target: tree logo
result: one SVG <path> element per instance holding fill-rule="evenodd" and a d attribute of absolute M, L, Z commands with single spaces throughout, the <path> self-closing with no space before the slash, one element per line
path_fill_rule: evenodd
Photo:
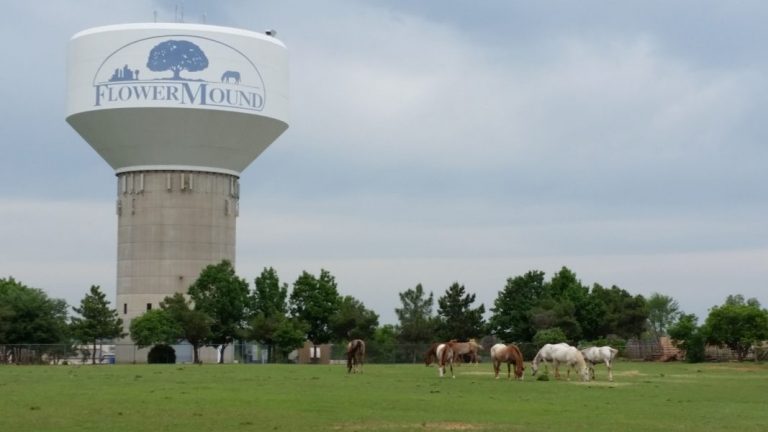
<path fill-rule="evenodd" d="M 183 40 L 168 40 L 157 45 L 150 51 L 147 66 L 151 71 L 159 72 L 169 70 L 173 72 L 173 76 L 167 79 L 181 80 L 180 71 L 185 70 L 192 72 L 202 71 L 208 67 L 208 60 L 203 51 L 195 44 L 191 42 Z"/>
<path fill-rule="evenodd" d="M 101 64 L 94 77 L 93 84 L 96 90 L 94 103 L 95 107 L 137 107 L 146 106 L 195 105 L 253 111 L 263 111 L 266 95 L 262 77 L 254 63 L 239 50 L 227 44 L 207 37 L 188 35 L 170 35 L 141 39 L 123 46 L 112 53 Z M 146 64 L 146 69 L 136 68 L 136 64 Z"/>

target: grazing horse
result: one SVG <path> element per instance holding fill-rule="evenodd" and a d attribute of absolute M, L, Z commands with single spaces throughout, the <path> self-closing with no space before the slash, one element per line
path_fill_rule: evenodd
<path fill-rule="evenodd" d="M 589 381 L 590 375 L 583 355 L 578 349 L 565 343 L 558 344 L 546 344 L 541 348 L 532 361 L 532 375 L 535 376 L 538 370 L 538 366 L 539 362 L 552 362 L 555 369 L 555 377 L 560 379 L 559 370 L 559 364 L 568 364 L 567 379 L 570 380 L 570 370 L 578 368 L 579 373 L 582 381 Z"/>
<path fill-rule="evenodd" d="M 548 374 L 548 364 L 553 362 L 552 353 L 556 345 L 567 347 L 569 345 L 565 343 L 560 343 L 558 344 L 546 344 L 539 350 L 535 356 L 532 361 L 532 376 L 536 375 L 538 371 L 538 367 L 539 363 L 544 363 L 545 370 Z"/>
<path fill-rule="evenodd" d="M 444 344 L 439 345 L 436 350 L 438 359 L 439 371 L 439 376 L 442 377 L 445 375 L 445 366 L 447 362 L 449 364 L 451 373 L 453 378 L 455 379 L 454 371 L 453 370 L 453 366 L 455 355 L 455 346 L 457 342 L 451 341 Z"/>
<path fill-rule="evenodd" d="M 348 343 L 346 352 L 348 373 L 355 373 L 359 372 L 362 373 L 362 368 L 365 356 L 365 344 L 363 340 L 359 339 L 354 339 Z"/>
<path fill-rule="evenodd" d="M 604 363 L 608 370 L 609 381 L 613 381 L 612 370 L 612 363 L 618 353 L 618 350 L 609 346 L 604 346 L 600 347 L 591 347 L 580 350 L 583 356 L 588 365 L 591 379 L 595 379 L 594 366 L 599 363 Z"/>
<path fill-rule="evenodd" d="M 457 342 L 454 340 L 451 341 L 455 343 L 454 347 L 455 351 L 455 355 L 457 359 L 461 359 L 463 355 L 468 355 L 470 358 L 470 362 L 476 365 L 478 364 L 478 351 L 484 349 L 477 343 L 475 339 L 469 339 L 469 342 Z"/>
<path fill-rule="evenodd" d="M 239 84 L 241 80 L 241 76 L 239 71 L 234 71 L 228 70 L 223 73 L 223 74 L 221 78 L 221 82 L 224 83 L 230 83 Z"/>
<path fill-rule="evenodd" d="M 515 378 L 518 380 L 523 380 L 524 376 L 524 362 L 522 353 L 515 344 L 505 345 L 500 343 L 495 345 L 490 349 L 490 354 L 495 374 L 495 378 L 498 379 L 500 368 L 502 362 L 507 363 L 508 369 L 508 379 L 511 379 L 511 364 L 515 363 Z"/>
<path fill-rule="evenodd" d="M 437 353 L 438 347 L 443 344 L 436 341 L 436 343 L 431 344 L 430 348 L 426 351 L 424 359 L 425 363 L 425 366 L 430 366 L 434 362 L 440 362 Z"/>

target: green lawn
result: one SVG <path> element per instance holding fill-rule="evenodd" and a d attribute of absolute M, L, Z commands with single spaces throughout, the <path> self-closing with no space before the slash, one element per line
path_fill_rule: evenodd
<path fill-rule="evenodd" d="M 309 365 L 202 365 L 0 366 L 0 431 L 143 431 L 367 431 L 482 431 L 486 430 L 513 431 L 768 431 L 768 365 L 724 363 L 706 364 L 619 362 L 614 369 L 615 383 L 605 382 L 605 367 L 598 367 L 597 382 L 536 381 L 527 375 L 524 382 L 494 380 L 490 364 L 457 367 L 457 379 L 438 378 L 436 369 L 417 365 L 366 365 L 364 374 L 349 376 L 343 366 Z"/>

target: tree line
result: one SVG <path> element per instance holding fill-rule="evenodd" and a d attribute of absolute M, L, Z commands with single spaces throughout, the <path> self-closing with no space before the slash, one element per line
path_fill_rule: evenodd
<path fill-rule="evenodd" d="M 435 341 L 479 339 L 490 335 L 504 342 L 529 343 L 533 346 L 564 341 L 574 344 L 585 342 L 618 345 L 628 338 L 670 335 L 687 354 L 688 361 L 703 360 L 705 344 L 728 346 L 743 360 L 754 343 L 768 339 L 768 313 L 756 299 L 745 299 L 739 295 L 728 296 L 723 305 L 713 307 L 702 326 L 696 316 L 682 312 L 674 298 L 657 293 L 650 296 L 634 295 L 617 286 L 583 285 L 572 270 L 564 267 L 547 280 L 545 272 L 534 270 L 507 279 L 490 308 L 487 321 L 485 305 L 476 303 L 476 296 L 458 282 L 451 284 L 435 303 L 435 296 L 420 284 L 399 293 L 400 307 L 395 309 L 398 325 L 379 325 L 379 316 L 353 296 L 340 294 L 334 276 L 323 268 L 318 276 L 305 271 L 290 286 L 280 280 L 274 267 L 265 268 L 250 287 L 247 281 L 237 276 L 230 262 L 206 266 L 185 295 L 178 293 L 163 300 L 159 308 L 148 311 L 130 322 L 130 336 L 139 347 L 176 344 L 184 340 L 192 344 L 195 362 L 199 361 L 198 349 L 203 346 L 215 346 L 222 350 L 236 340 L 254 341 L 266 347 L 270 361 L 286 361 L 289 353 L 308 341 L 316 345 L 359 338 L 367 341 L 370 355 L 376 360 L 390 362 L 411 362 L 419 358 L 425 345 Z M 43 290 L 27 287 L 12 278 L 0 279 L 0 345 L 37 344 L 65 347 L 78 343 L 92 346 L 92 362 L 96 361 L 96 345 L 107 339 L 124 337 L 122 321 L 98 286 L 92 286 L 71 317 L 65 301 L 48 298 Z"/>

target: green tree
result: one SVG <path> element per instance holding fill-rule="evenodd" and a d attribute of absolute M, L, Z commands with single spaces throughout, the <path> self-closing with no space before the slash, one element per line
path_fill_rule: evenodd
<path fill-rule="evenodd" d="M 457 339 L 460 340 L 466 340 L 470 338 L 478 338 L 483 336 L 485 324 L 483 319 L 483 315 L 485 311 L 484 304 L 473 309 L 472 305 L 475 301 L 475 294 L 469 294 L 465 293 L 465 287 L 456 282 L 446 290 L 445 294 L 438 299 L 438 317 L 437 334 L 443 340 Z"/>
<path fill-rule="evenodd" d="M 397 338 L 401 343 L 412 344 L 428 343 L 434 339 L 435 325 L 435 318 L 432 311 L 434 301 L 432 291 L 427 297 L 420 282 L 415 288 L 409 289 L 398 294 L 403 307 L 394 309 L 399 321 Z"/>
<path fill-rule="evenodd" d="M 761 308 L 759 302 L 755 299 L 744 300 L 743 296 L 739 295 L 734 296 L 729 295 L 724 304 L 712 308 L 705 322 L 706 338 L 709 343 L 727 346 L 736 353 L 739 361 L 743 361 L 750 349 L 756 342 L 768 339 L 768 312 Z"/>
<path fill-rule="evenodd" d="M 566 267 L 562 267 L 560 271 L 555 274 L 547 285 L 547 292 L 549 297 L 555 302 L 552 308 L 557 318 L 555 325 L 563 330 L 569 339 L 575 342 L 582 338 L 584 330 L 581 323 L 586 323 L 591 317 L 585 315 L 586 310 L 585 307 L 588 303 L 589 297 L 589 288 L 583 285 L 577 277 L 575 273 Z"/>
<path fill-rule="evenodd" d="M 107 300 L 105 294 L 101 291 L 99 286 L 93 285 L 90 289 L 88 294 L 81 300 L 80 307 L 73 307 L 73 310 L 80 316 L 72 318 L 70 327 L 74 338 L 84 344 L 88 344 L 92 345 L 91 358 L 93 364 L 96 364 L 96 348 L 106 339 L 124 337 L 126 334 L 122 332 L 123 323 L 122 319 L 118 318 L 118 314 L 116 310 L 110 308 Z"/>
<path fill-rule="evenodd" d="M 146 312 L 140 316 L 133 319 L 130 325 L 130 336 L 139 348 L 143 348 L 157 344 L 171 345 L 177 342 L 181 337 L 181 326 L 170 315 L 166 310 L 160 309 L 154 309 Z"/>
<path fill-rule="evenodd" d="M 546 344 L 554 344 L 562 342 L 567 340 L 566 334 L 558 327 L 552 327 L 554 328 L 543 329 L 538 331 L 534 336 L 533 341 L 535 345 L 539 348 Z"/>
<path fill-rule="evenodd" d="M 531 320 L 531 310 L 538 305 L 545 293 L 544 271 L 529 271 L 523 275 L 512 278 L 508 278 L 504 289 L 500 291 L 494 302 L 494 307 L 490 309 L 493 314 L 489 321 L 489 331 L 504 341 L 530 341 L 535 334 L 536 330 Z"/>
<path fill-rule="evenodd" d="M 295 281 L 289 299 L 291 314 L 307 325 L 306 338 L 316 346 L 328 342 L 332 339 L 331 318 L 338 311 L 340 299 L 335 279 L 328 271 L 322 269 L 319 278 L 305 271 Z"/>
<path fill-rule="evenodd" d="M 45 292 L 39 289 L 28 287 L 12 278 L 0 278 L 0 345 L 7 344 L 66 344 L 68 340 L 67 312 L 68 306 L 64 300 L 49 298 Z M 18 351 L 12 358 L 16 359 L 20 358 Z"/>
<path fill-rule="evenodd" d="M 422 345 L 433 341 L 435 337 L 436 319 L 433 315 L 433 308 L 434 300 L 432 291 L 427 296 L 420 282 L 414 287 L 398 294 L 402 307 L 394 309 L 399 322 L 397 329 L 397 339 L 405 349 L 408 360 L 414 363 L 422 350 Z"/>
<path fill-rule="evenodd" d="M 269 360 L 274 362 L 274 348 L 278 333 L 282 328 L 281 335 L 286 330 L 281 327 L 286 326 L 288 306 L 287 308 L 288 284 L 281 284 L 275 269 L 270 267 L 263 270 L 260 276 L 255 279 L 252 297 L 252 308 L 253 314 L 249 322 L 248 338 L 254 340 L 267 347 Z"/>
<path fill-rule="evenodd" d="M 366 362 L 373 363 L 395 363 L 398 361 L 397 354 L 398 343 L 397 342 L 397 330 L 395 326 L 388 324 L 376 328 L 373 338 L 366 344 Z M 410 352 L 406 360 L 411 361 Z"/>
<path fill-rule="evenodd" d="M 286 315 L 288 310 L 287 304 L 288 292 L 288 284 L 281 284 L 277 272 L 273 267 L 263 269 L 261 275 L 254 280 L 254 290 L 252 294 L 252 310 L 255 314 L 259 312 L 268 317 L 275 315 Z"/>
<path fill-rule="evenodd" d="M 603 337 L 613 334 L 626 338 L 633 337 L 638 337 L 645 331 L 648 320 L 648 314 L 647 303 L 644 297 L 641 295 L 632 296 L 629 292 L 614 285 L 608 289 L 604 288 L 598 284 L 595 284 L 592 289 L 591 295 L 595 296 L 594 301 L 602 303 L 605 307 L 604 325 L 602 330 L 603 334 L 598 336 Z"/>
<path fill-rule="evenodd" d="M 67 304 L 62 300 L 49 298 L 43 290 L 28 287 L 12 278 L 0 278 L 0 344 L 50 344 L 62 342 L 67 337 Z"/>
<path fill-rule="evenodd" d="M 340 297 L 339 306 L 335 314 L 331 318 L 331 328 L 336 340 L 341 341 L 356 339 L 370 340 L 373 336 L 378 325 L 378 316 L 374 311 L 367 309 L 363 303 L 351 296 Z"/>
<path fill-rule="evenodd" d="M 250 311 L 249 288 L 248 282 L 237 276 L 231 262 L 224 259 L 221 263 L 205 267 L 198 278 L 189 288 L 189 294 L 195 305 L 195 310 L 199 310 L 212 318 L 210 344 L 219 346 L 220 354 L 219 361 L 223 363 L 223 355 L 225 348 L 239 336 L 245 328 Z"/>
<path fill-rule="evenodd" d="M 669 326 L 667 330 L 675 345 L 682 350 L 685 351 L 686 361 L 692 363 L 702 362 L 705 358 L 705 337 L 701 328 L 697 325 L 698 319 L 695 314 L 681 314 L 677 321 Z"/>
<path fill-rule="evenodd" d="M 681 315 L 679 308 L 678 302 L 671 297 L 658 293 L 654 293 L 647 299 L 648 315 L 648 323 L 651 330 L 657 338 L 666 335 L 668 329 Z"/>
<path fill-rule="evenodd" d="M 178 327 L 179 331 L 179 339 L 184 339 L 193 346 L 193 362 L 196 364 L 200 363 L 199 356 L 199 349 L 212 335 L 212 329 L 213 319 L 202 311 L 193 309 L 189 301 L 180 293 L 176 293 L 172 296 L 166 297 L 160 304 L 161 309 L 165 312 Z"/>
<path fill-rule="evenodd" d="M 293 317 L 288 317 L 279 323 L 274 333 L 273 338 L 274 346 L 281 359 L 287 359 L 290 352 L 298 348 L 302 347 L 306 339 L 306 335 L 309 327 L 303 322 Z"/>

